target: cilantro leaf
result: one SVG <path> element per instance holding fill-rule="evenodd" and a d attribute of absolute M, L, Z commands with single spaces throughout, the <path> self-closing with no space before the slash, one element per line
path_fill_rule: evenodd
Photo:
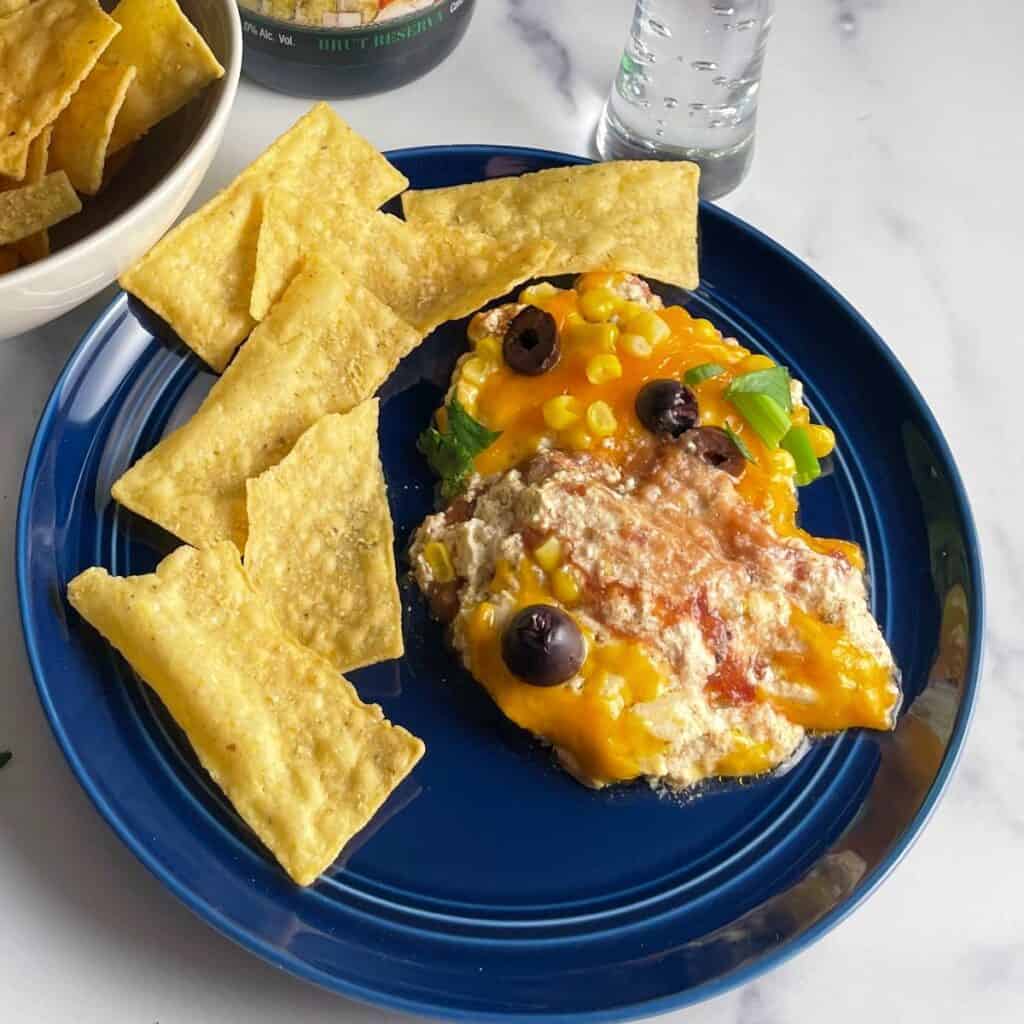
<path fill-rule="evenodd" d="M 467 469 L 466 460 L 463 452 L 455 440 L 450 435 L 444 434 L 432 427 L 422 433 L 418 441 L 418 449 L 427 459 L 431 467 L 443 481 L 454 481 L 460 479 Z"/>
<path fill-rule="evenodd" d="M 11 759 L 12 755 L 10 751 L 0 751 L 0 770 L 7 765 Z"/>
<path fill-rule="evenodd" d="M 459 442 L 473 453 L 474 457 L 495 442 L 500 436 L 500 432 L 491 431 L 468 414 L 457 399 L 452 399 L 448 406 L 448 428 Z"/>
<path fill-rule="evenodd" d="M 498 439 L 501 433 L 490 430 L 471 417 L 454 397 L 447 406 L 447 419 L 444 432 L 431 427 L 424 431 L 418 439 L 417 446 L 435 472 L 440 476 L 442 494 L 445 499 L 451 499 L 461 491 L 472 472 L 474 458 Z"/>

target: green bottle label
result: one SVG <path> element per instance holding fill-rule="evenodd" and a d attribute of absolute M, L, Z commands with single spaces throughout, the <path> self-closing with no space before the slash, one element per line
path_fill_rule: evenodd
<path fill-rule="evenodd" d="M 254 11 L 244 4 L 240 4 L 243 33 L 246 45 L 281 58 L 308 64 L 354 66 L 370 64 L 376 60 L 398 58 L 432 44 L 435 34 L 444 27 L 453 28 L 452 21 L 464 17 L 472 5 L 464 0 L 442 0 L 421 12 L 392 20 L 385 20 L 354 28 L 317 27 L 297 24 L 265 16 Z"/>

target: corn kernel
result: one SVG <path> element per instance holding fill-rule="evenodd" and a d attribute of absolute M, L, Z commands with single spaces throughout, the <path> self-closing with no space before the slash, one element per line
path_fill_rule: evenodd
<path fill-rule="evenodd" d="M 588 450 L 592 447 L 593 441 L 592 435 L 588 432 L 583 424 L 577 424 L 562 434 L 562 441 L 564 445 L 573 450 L 580 451 Z"/>
<path fill-rule="evenodd" d="M 562 546 L 557 537 L 551 536 L 533 551 L 533 555 L 538 564 L 547 572 L 552 572 L 561 564 L 562 556 Z"/>
<path fill-rule="evenodd" d="M 615 273 L 606 271 L 598 271 L 584 274 L 577 277 L 574 286 L 577 292 L 581 293 L 600 288 L 609 289 L 613 284 L 617 275 Z"/>
<path fill-rule="evenodd" d="M 502 360 L 502 343 L 498 338 L 492 335 L 486 335 L 478 340 L 475 345 L 475 352 L 478 357 L 488 362 L 496 364 L 500 364 Z"/>
<path fill-rule="evenodd" d="M 527 454 L 533 454 L 550 446 L 550 438 L 548 434 L 538 433 L 527 436 L 524 445 Z"/>
<path fill-rule="evenodd" d="M 537 565 L 527 562 L 526 561 L 520 571 L 522 577 L 528 573 L 532 582 L 538 588 L 543 588 L 546 583 L 546 573 Z"/>
<path fill-rule="evenodd" d="M 816 457 L 822 458 L 832 453 L 835 447 L 835 436 L 833 431 L 827 426 L 820 424 L 814 424 L 807 427 L 812 449 Z"/>
<path fill-rule="evenodd" d="M 561 395 L 546 401 L 542 407 L 542 413 L 545 423 L 554 430 L 564 430 L 578 422 L 581 415 L 581 404 L 578 399 L 570 395 Z"/>
<path fill-rule="evenodd" d="M 598 400 L 593 402 L 588 406 L 586 414 L 586 424 L 591 433 L 597 437 L 607 437 L 613 435 L 617 428 L 617 422 L 611 406 L 603 400 Z"/>
<path fill-rule="evenodd" d="M 490 368 L 484 360 L 475 356 L 472 356 L 464 361 L 460 369 L 461 378 L 477 385 L 482 384 L 490 371 Z"/>
<path fill-rule="evenodd" d="M 562 603 L 568 605 L 575 604 L 580 598 L 580 586 L 573 573 L 567 567 L 562 567 L 555 570 L 551 575 L 551 587 L 553 595 Z"/>
<path fill-rule="evenodd" d="M 616 295 L 606 288 L 597 288 L 584 292 L 579 299 L 579 309 L 585 319 L 593 323 L 607 321 L 615 311 L 619 301 Z"/>
<path fill-rule="evenodd" d="M 645 311 L 631 318 L 627 324 L 629 332 L 639 334 L 653 345 L 657 345 L 671 334 L 671 329 L 658 315 L 651 311 Z"/>
<path fill-rule="evenodd" d="M 619 304 L 613 319 L 620 324 L 628 323 L 631 319 L 638 315 L 648 312 L 648 308 L 641 303 L 629 300 L 620 300 Z"/>
<path fill-rule="evenodd" d="M 506 558 L 498 559 L 490 586 L 490 593 L 517 592 L 520 586 L 520 581 L 516 572 Z"/>
<path fill-rule="evenodd" d="M 652 354 L 653 350 L 653 346 L 642 335 L 630 333 L 620 334 L 618 345 L 625 353 L 637 358 L 646 358 Z"/>
<path fill-rule="evenodd" d="M 718 340 L 720 336 L 718 331 L 710 321 L 704 318 L 694 319 L 692 326 L 695 338 L 701 342 L 712 342 Z"/>
<path fill-rule="evenodd" d="M 470 321 L 467 330 L 467 336 L 470 341 L 475 342 L 486 336 L 489 332 L 486 327 L 485 322 L 486 313 L 482 312 L 475 315 Z"/>
<path fill-rule="evenodd" d="M 480 602 L 473 614 L 474 622 L 477 628 L 484 629 L 489 629 L 493 627 L 495 618 L 495 607 L 491 602 Z"/>
<path fill-rule="evenodd" d="M 479 387 L 465 380 L 460 380 L 456 388 L 456 397 L 464 409 L 468 412 L 472 413 L 475 409 L 477 400 L 479 396 Z"/>
<path fill-rule="evenodd" d="M 591 325 L 587 324 L 578 314 L 569 314 L 566 318 L 563 329 L 562 336 L 563 347 L 577 347 L 585 344 L 589 336 Z"/>
<path fill-rule="evenodd" d="M 794 459 L 790 452 L 780 448 L 771 453 L 771 459 L 774 470 L 782 475 L 793 476 L 796 471 L 796 464 Z"/>
<path fill-rule="evenodd" d="M 549 282 L 542 282 L 535 285 L 528 286 L 521 291 L 518 300 L 521 304 L 534 305 L 557 294 L 560 290 Z"/>
<path fill-rule="evenodd" d="M 741 361 L 738 366 L 739 373 L 748 373 L 772 368 L 777 364 L 768 356 L 761 354 L 752 354 Z"/>
<path fill-rule="evenodd" d="M 597 678 L 599 692 L 604 696 L 612 696 L 620 693 L 625 688 L 627 681 L 625 677 L 618 673 L 605 670 L 601 670 Z"/>
<path fill-rule="evenodd" d="M 593 384 L 599 384 L 620 378 L 623 373 L 622 365 L 618 357 L 612 354 L 603 353 L 592 357 L 587 363 L 585 372 L 588 380 Z"/>
<path fill-rule="evenodd" d="M 610 716 L 615 719 L 619 718 L 626 705 L 625 693 L 626 689 L 626 679 L 622 676 L 611 672 L 601 671 L 597 677 L 597 686 Z"/>
<path fill-rule="evenodd" d="M 431 571 L 434 581 L 442 584 L 450 582 L 455 579 L 455 572 L 447 546 L 441 541 L 430 541 L 424 546 L 423 553 L 424 558 Z"/>
<path fill-rule="evenodd" d="M 605 322 L 588 325 L 587 343 L 597 352 L 614 353 L 620 330 L 614 324 Z"/>
<path fill-rule="evenodd" d="M 594 352 L 614 352 L 619 333 L 618 329 L 613 323 L 592 323 L 582 322 L 566 328 L 565 336 L 567 343 L 572 347 L 588 349 Z"/>

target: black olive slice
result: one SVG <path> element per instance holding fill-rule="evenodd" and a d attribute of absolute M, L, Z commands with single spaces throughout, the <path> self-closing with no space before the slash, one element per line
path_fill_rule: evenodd
<path fill-rule="evenodd" d="M 557 363 L 560 352 L 556 322 L 552 315 L 534 306 L 527 306 L 514 317 L 507 327 L 503 341 L 502 354 L 507 365 L 516 372 L 524 375 L 535 376 L 544 373 Z"/>
<path fill-rule="evenodd" d="M 508 670 L 528 684 L 539 686 L 553 686 L 564 682 L 576 674 L 583 663 L 585 655 L 584 641 L 579 628 L 571 617 L 559 608 L 549 605 L 538 604 L 525 607 L 515 615 L 505 628 L 502 638 L 502 655 Z"/>
<path fill-rule="evenodd" d="M 636 413 L 641 423 L 655 435 L 677 438 L 697 424 L 699 416 L 697 400 L 692 390 L 674 379 L 656 379 L 645 384 L 638 393 L 635 404 Z"/>

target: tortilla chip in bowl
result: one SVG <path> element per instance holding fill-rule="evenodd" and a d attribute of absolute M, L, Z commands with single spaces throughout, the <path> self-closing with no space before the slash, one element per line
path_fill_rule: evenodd
<path fill-rule="evenodd" d="M 48 228 L 48 246 L 20 246 L 17 252 L 0 246 L 0 291 L 0 341 L 45 324 L 99 292 L 151 247 L 179 216 L 198 188 L 223 137 L 240 75 L 242 43 L 237 5 L 231 0 L 101 1 L 102 13 L 93 0 L 37 0 L 0 20 L 0 49 L 19 53 L 19 74 L 32 85 L 19 88 L 19 124 L 34 137 L 25 140 L 25 161 L 17 151 L 5 154 L 16 175 L 0 178 L 0 190 L 23 184 L 22 173 L 32 178 L 31 146 L 44 127 L 63 144 L 49 146 L 49 172 L 65 171 L 83 198 L 83 210 Z M 80 17 L 86 28 L 102 28 L 100 52 L 85 52 L 51 29 Z M 43 74 L 55 60 L 76 71 L 73 81 Z M 178 68 L 179 82 L 168 81 L 167 66 Z M 178 51 L 198 54 L 189 68 Z M 0 58 L 0 90 L 8 63 Z M 81 33 L 86 41 L 97 38 L 95 31 Z"/>

